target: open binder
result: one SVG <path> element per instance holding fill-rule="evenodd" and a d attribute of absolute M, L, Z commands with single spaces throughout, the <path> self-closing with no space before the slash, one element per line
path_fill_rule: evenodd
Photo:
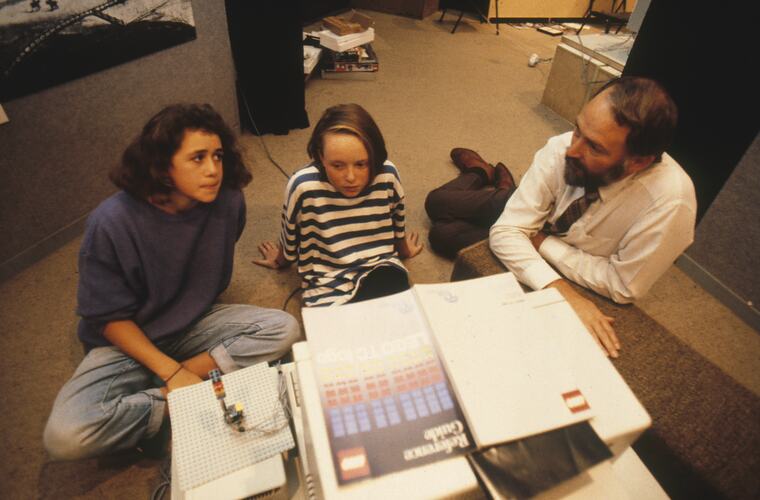
<path fill-rule="evenodd" d="M 416 285 L 406 292 L 341 307 L 303 309 L 303 317 L 314 373 L 338 483 L 382 475 L 439 460 L 581 422 L 593 417 L 593 409 L 580 389 L 563 354 L 563 343 L 552 333 L 511 274 L 504 274 L 455 283 Z"/>

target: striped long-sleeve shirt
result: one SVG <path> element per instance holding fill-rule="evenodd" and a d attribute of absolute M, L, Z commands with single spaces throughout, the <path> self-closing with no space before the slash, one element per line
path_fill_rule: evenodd
<path fill-rule="evenodd" d="M 386 162 L 368 186 L 355 198 L 347 198 L 335 189 L 313 163 L 295 172 L 287 184 L 282 219 L 281 243 L 286 260 L 297 263 L 302 282 L 304 305 L 313 306 L 345 303 L 353 297 L 361 280 L 374 268 L 384 265 L 394 266 L 405 271 L 395 248 L 395 240 L 405 237 L 404 192 L 395 166 L 390 162 Z"/>

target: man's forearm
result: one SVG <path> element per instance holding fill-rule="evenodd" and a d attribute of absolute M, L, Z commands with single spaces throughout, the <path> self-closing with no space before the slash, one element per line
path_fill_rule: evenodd
<path fill-rule="evenodd" d="M 621 273 L 626 264 L 617 260 L 613 261 L 613 257 L 594 255 L 571 245 L 556 236 L 549 236 L 541 243 L 540 254 L 545 261 L 556 268 L 564 278 L 594 291 L 619 303 L 630 303 L 636 296 L 634 291 Z"/>
<path fill-rule="evenodd" d="M 543 259 L 534 246 L 529 235 L 518 228 L 497 224 L 492 227 L 490 234 L 490 248 L 503 264 L 515 275 L 518 280 L 533 289 L 541 289 L 551 282 L 562 277 Z"/>
<path fill-rule="evenodd" d="M 573 289 L 572 285 L 565 279 L 563 278 L 554 281 L 548 284 L 545 288 L 555 288 L 565 297 L 575 295 L 580 295 Z"/>

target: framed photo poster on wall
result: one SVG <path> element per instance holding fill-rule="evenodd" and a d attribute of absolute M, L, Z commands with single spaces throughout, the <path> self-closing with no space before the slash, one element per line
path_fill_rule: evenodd
<path fill-rule="evenodd" d="M 0 101 L 9 101 L 146 55 L 196 38 L 191 0 L 8 0 L 0 2 Z"/>

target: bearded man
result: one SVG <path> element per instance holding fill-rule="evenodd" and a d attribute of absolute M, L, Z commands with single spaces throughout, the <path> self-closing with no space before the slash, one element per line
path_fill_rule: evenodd
<path fill-rule="evenodd" d="M 677 109 L 667 92 L 653 80 L 637 77 L 624 77 L 605 84 L 579 113 L 573 131 L 551 138 L 537 154 L 517 188 L 507 168 L 500 164 L 493 168 L 473 151 L 460 148 L 452 149 L 452 159 L 463 172 L 458 179 L 430 193 L 425 205 L 434 222 L 429 238 L 434 249 L 459 238 L 456 244 L 469 243 L 460 238 L 471 236 L 461 224 L 486 221 L 500 202 L 506 204 L 490 229 L 490 246 L 493 252 L 521 282 L 533 289 L 555 287 L 570 304 L 601 347 L 612 357 L 617 357 L 620 345 L 612 325 L 614 321 L 572 288 L 569 280 L 620 303 L 632 302 L 643 295 L 693 241 L 696 216 L 696 198 L 692 181 L 676 161 L 664 152 L 675 133 Z M 469 191 L 481 197 L 476 219 L 451 217 L 462 204 L 453 199 L 450 185 L 464 176 L 479 177 L 482 184 L 492 186 Z M 443 254 L 452 249 L 446 245 Z"/>

